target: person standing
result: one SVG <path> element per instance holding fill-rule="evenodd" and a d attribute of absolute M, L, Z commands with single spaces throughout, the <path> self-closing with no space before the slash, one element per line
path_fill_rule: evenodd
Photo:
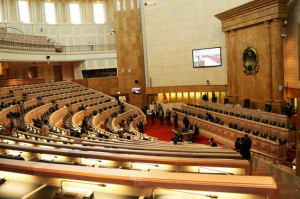
<path fill-rule="evenodd" d="M 178 116 L 176 112 L 175 112 L 173 116 L 175 127 L 176 130 L 178 127 Z"/>
<path fill-rule="evenodd" d="M 151 115 L 152 126 L 153 125 L 155 125 L 155 121 L 156 113 L 155 114 L 154 110 L 152 110 Z"/>
<path fill-rule="evenodd" d="M 164 113 L 162 109 L 161 109 L 159 113 L 160 125 L 164 125 Z"/>
<path fill-rule="evenodd" d="M 167 126 L 171 126 L 171 121 L 170 120 L 171 114 L 168 108 L 166 112 Z"/>
<path fill-rule="evenodd" d="M 183 123 L 185 126 L 185 128 L 189 128 L 189 121 L 187 113 L 186 115 L 183 119 Z"/>
<path fill-rule="evenodd" d="M 12 128 L 11 133 L 16 132 L 18 138 L 19 136 L 19 135 L 17 131 L 18 129 L 18 125 L 15 115 L 12 115 L 12 118 L 11 123 L 12 123 L 11 128 L 11 130 Z"/>
<path fill-rule="evenodd" d="M 158 107 L 158 113 L 160 113 L 161 109 L 163 112 L 163 108 L 161 104 L 159 104 Z"/>
<path fill-rule="evenodd" d="M 237 138 L 236 142 L 235 143 L 235 151 L 240 152 L 241 143 L 240 142 L 240 138 Z"/>

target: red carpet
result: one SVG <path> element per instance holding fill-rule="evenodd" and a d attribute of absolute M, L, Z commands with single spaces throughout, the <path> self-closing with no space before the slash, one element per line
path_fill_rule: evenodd
<path fill-rule="evenodd" d="M 155 137 L 162 141 L 165 141 L 169 142 L 174 135 L 176 133 L 171 130 L 175 128 L 174 122 L 173 124 L 172 122 L 172 126 L 167 126 L 167 122 L 168 121 L 164 120 L 164 125 L 160 125 L 160 120 L 156 118 L 155 125 L 152 125 L 152 121 L 148 118 L 147 119 L 147 126 L 145 126 L 144 131 L 144 133 L 150 136 Z M 205 136 L 201 135 L 201 129 L 200 131 L 200 135 L 197 136 L 192 138 L 194 144 L 195 143 L 200 144 L 204 144 L 209 145 L 209 138 Z M 215 141 L 218 145 L 222 146 L 223 144 L 219 142 Z M 181 126 L 178 127 L 182 128 Z"/>

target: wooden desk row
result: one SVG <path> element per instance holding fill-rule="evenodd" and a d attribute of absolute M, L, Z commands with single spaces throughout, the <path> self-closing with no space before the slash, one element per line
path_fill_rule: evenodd
<path fill-rule="evenodd" d="M 217 192 L 212 194 L 215 195 L 225 193 L 231 197 L 231 193 L 236 193 L 245 194 L 247 195 L 239 195 L 243 198 L 253 199 L 259 195 L 269 199 L 276 199 L 279 191 L 273 177 L 243 176 L 226 176 L 203 174 L 170 173 L 168 172 L 152 172 L 136 171 L 132 170 L 124 172 L 124 170 L 83 167 L 64 165 L 58 165 L 46 163 L 32 162 L 22 162 L 22 164 L 17 160 L 0 160 L 0 170 L 9 172 L 13 172 L 35 176 L 35 178 L 43 177 L 45 182 L 51 181 L 47 178 L 50 178 L 55 182 L 54 178 L 64 179 L 68 179 L 101 183 L 106 183 L 118 185 L 122 185 L 139 188 L 150 195 L 151 190 L 147 191 L 143 189 L 152 188 L 161 188 L 187 190 Z M 114 189 L 113 191 L 118 191 Z"/>
<path fill-rule="evenodd" d="M 234 147 L 234 143 L 238 137 L 244 137 L 246 133 L 244 132 L 229 128 L 229 127 L 217 124 L 201 119 L 195 117 L 189 116 L 190 124 L 195 125 L 197 125 L 200 129 L 200 133 L 204 134 L 207 136 L 213 137 L 217 140 L 228 144 Z M 276 142 L 256 136 L 252 135 L 253 134 L 248 134 L 249 136 L 252 140 L 252 146 L 251 150 L 252 150 L 277 158 L 282 159 L 286 159 L 286 153 L 287 149 L 286 145 L 281 145 L 277 142 Z M 183 117 L 185 117 L 185 114 L 180 113 L 176 113 L 178 114 L 178 121 L 182 123 Z M 175 111 L 172 111 L 172 115 L 173 113 Z"/>
<path fill-rule="evenodd" d="M 240 114 L 241 115 L 252 116 L 252 120 L 254 120 L 255 117 L 260 118 L 260 123 L 264 119 L 268 120 L 269 122 L 272 121 L 279 123 L 281 123 L 285 124 L 285 127 L 286 129 L 289 124 L 292 124 L 292 120 L 286 115 L 282 115 L 280 114 L 262 111 L 260 111 L 253 109 L 244 108 L 241 106 L 239 106 L 231 104 L 223 104 L 201 101 L 200 104 L 202 106 L 220 110 L 226 111 Z"/>
<path fill-rule="evenodd" d="M 140 163 L 159 164 L 163 164 L 156 170 L 171 171 L 178 171 L 197 172 L 197 169 L 201 167 L 222 167 L 218 168 L 220 172 L 227 172 L 221 168 L 229 168 L 233 169 L 231 173 L 238 175 L 250 175 L 250 165 L 249 161 L 245 160 L 214 159 L 204 158 L 201 159 L 197 158 L 173 157 L 147 156 L 136 155 L 130 154 L 119 154 L 103 152 L 94 152 L 86 151 L 84 146 L 74 146 L 71 151 L 70 148 L 65 148 L 66 144 L 44 145 L 42 143 L 34 141 L 30 143 L 8 138 L 6 140 L 9 144 L 4 143 L 0 143 L 0 149 L 3 153 L 10 154 L 10 151 L 17 151 L 22 152 L 21 156 L 27 159 L 34 157 L 41 157 L 42 159 L 42 154 L 47 154 L 59 156 L 65 156 L 63 157 L 56 157 L 55 160 L 57 161 L 76 162 L 83 162 L 77 158 L 83 158 L 90 159 L 94 160 L 95 165 L 99 159 L 101 163 L 97 163 L 102 166 L 113 167 L 130 167 L 132 163 Z M 187 168 L 187 166 L 192 166 L 198 168 Z M 102 160 L 115 161 L 113 162 L 107 162 Z M 172 167 L 166 168 L 167 165 Z"/>
<path fill-rule="evenodd" d="M 242 160 L 242 158 L 240 154 L 236 152 L 234 154 L 231 150 L 230 153 L 218 153 L 218 151 L 213 149 L 214 150 L 209 151 L 207 150 L 203 150 L 203 152 L 176 152 L 164 151 L 142 150 L 135 150 L 120 148 L 115 148 L 95 147 L 85 146 L 80 150 L 87 151 L 100 152 L 104 152 L 118 154 L 132 154 L 148 156 L 148 155 L 153 156 L 164 156 L 168 157 L 199 158 L 208 158 L 229 159 L 235 159 Z M 60 146 L 60 144 L 53 143 L 43 142 L 43 145 L 52 146 Z M 75 146 L 69 145 L 64 145 L 64 148 L 75 149 L 76 149 Z M 41 143 L 41 142 L 34 141 L 26 139 L 21 139 L 25 142 L 32 143 L 32 142 Z M 64 142 L 63 138 L 62 140 L 61 138 L 60 142 Z M 45 137 L 44 140 L 50 139 Z M 5 139 L 5 136 L 4 138 L 1 136 L 2 139 Z M 9 139 L 8 136 L 6 139 Z"/>
<path fill-rule="evenodd" d="M 185 106 L 183 104 L 182 109 L 189 112 L 194 113 L 197 115 L 194 117 L 198 117 L 198 114 L 202 114 L 205 118 L 206 114 L 206 113 L 210 113 L 214 118 L 218 117 L 221 121 L 223 121 L 225 126 L 229 126 L 229 123 L 235 124 L 239 127 L 250 129 L 251 132 L 255 131 L 259 131 L 261 133 L 265 133 L 269 136 L 270 135 L 276 136 L 278 141 L 280 137 L 281 138 L 287 139 L 287 147 L 291 146 L 295 144 L 295 132 L 290 132 L 289 129 L 285 128 L 281 128 L 279 127 L 266 124 L 260 122 L 256 122 L 252 120 L 249 120 L 228 115 L 202 109 L 194 107 L 189 106 Z"/>
<path fill-rule="evenodd" d="M 60 85 L 77 84 L 69 81 L 60 81 L 58 82 L 47 82 L 35 83 L 23 85 L 12 86 L 12 84 L 8 85 L 10 86 L 2 87 L 0 89 L 0 93 L 9 93 L 9 90 L 19 91 L 17 90 L 22 89 L 28 88 L 29 89 L 37 87 L 41 88 L 46 86 L 51 87 L 51 85 L 56 86 Z M 5 81 L 9 81 L 11 80 L 7 80 Z"/>

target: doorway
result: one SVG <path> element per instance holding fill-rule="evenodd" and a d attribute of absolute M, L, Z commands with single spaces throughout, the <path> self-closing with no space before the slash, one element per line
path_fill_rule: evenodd
<path fill-rule="evenodd" d="M 63 81 L 62 69 L 62 65 L 53 65 L 54 79 L 54 81 Z"/>

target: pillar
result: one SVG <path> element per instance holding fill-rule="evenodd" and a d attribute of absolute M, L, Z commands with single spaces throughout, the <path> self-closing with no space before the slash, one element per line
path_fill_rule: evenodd
<path fill-rule="evenodd" d="M 232 100 L 230 103 L 236 104 L 237 102 L 238 95 L 237 84 L 237 70 L 236 53 L 236 32 L 235 30 L 231 30 L 230 33 L 231 40 L 230 45 L 230 61 L 231 75 L 230 73 L 231 83 Z"/>
<path fill-rule="evenodd" d="M 230 32 L 228 31 L 229 32 L 225 32 L 226 40 L 226 52 L 227 68 L 227 87 L 228 97 L 231 96 L 232 96 L 231 79 L 231 65 L 230 48 L 230 43 L 231 45 L 230 38 Z"/>
<path fill-rule="evenodd" d="M 283 43 L 282 39 L 281 34 L 283 34 L 283 19 L 274 19 L 271 25 L 272 33 L 272 40 L 271 44 L 272 48 L 272 93 L 274 102 L 275 102 L 279 103 L 284 102 L 284 90 L 283 88 L 280 92 L 279 87 L 280 86 L 284 87 L 284 74 L 283 53 Z"/>
<path fill-rule="evenodd" d="M 271 47 L 272 49 L 271 42 L 271 23 L 270 21 L 266 21 L 264 22 L 265 30 L 265 45 L 266 43 L 265 49 L 266 54 L 265 58 L 266 62 L 264 67 L 266 68 L 265 78 L 266 80 L 265 90 L 266 94 L 266 101 L 267 103 L 271 103 L 273 101 L 272 90 L 272 56 Z"/>
<path fill-rule="evenodd" d="M 46 22 L 45 13 L 44 0 L 36 1 L 38 0 L 33 0 L 29 3 L 31 3 L 30 10 L 31 8 L 31 22 Z"/>
<path fill-rule="evenodd" d="M 18 2 L 17 0 L 5 0 L 5 7 L 7 19 L 6 20 L 7 22 L 16 21 L 20 21 L 19 17 L 19 13 Z"/>
<path fill-rule="evenodd" d="M 296 149 L 296 159 L 297 157 L 296 166 L 296 174 L 299 178 L 300 176 L 300 124 L 299 126 L 300 122 L 300 108 L 297 108 L 297 124 L 296 135 L 297 133 L 296 137 L 297 139 L 296 144 L 297 142 Z M 300 98 L 298 98 L 297 100 L 297 104 L 299 107 L 300 102 Z"/>

